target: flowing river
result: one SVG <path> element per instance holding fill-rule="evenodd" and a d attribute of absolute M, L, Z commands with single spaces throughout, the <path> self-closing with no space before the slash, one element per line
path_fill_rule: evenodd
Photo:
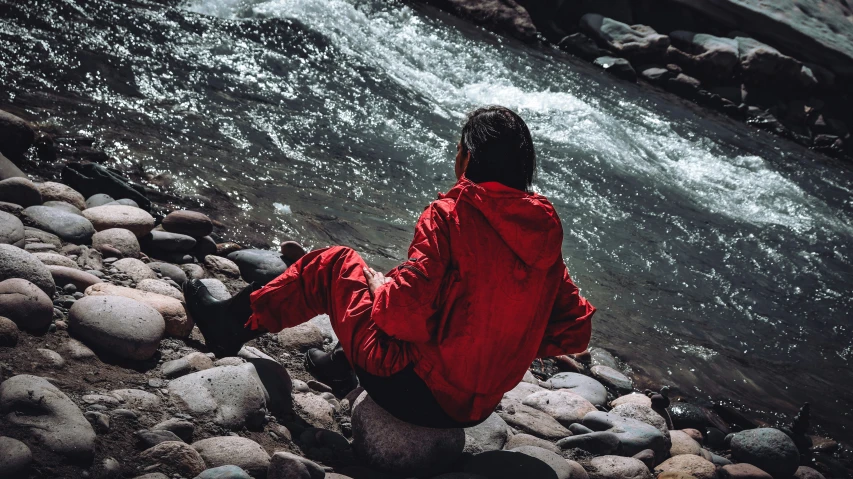
<path fill-rule="evenodd" d="M 850 167 L 646 87 L 627 84 L 557 52 L 526 47 L 470 27 L 443 15 L 426 14 L 396 0 L 140 0 L 133 2 L 101 0 L 0 0 L 0 103 L 26 108 L 47 127 L 90 137 L 120 165 L 147 174 L 152 183 L 198 200 L 230 228 L 224 238 L 271 245 L 288 237 L 315 247 L 341 243 L 358 248 L 371 263 L 386 269 L 405 257 L 413 223 L 425 205 L 453 183 L 453 153 L 465 112 L 483 104 L 499 104 L 518 110 L 532 129 L 540 166 L 536 188 L 554 202 L 566 228 L 563 249 L 568 268 L 586 296 L 598 307 L 593 342 L 628 360 L 643 385 L 673 385 L 676 391 L 695 398 L 732 401 L 769 419 L 787 420 L 808 400 L 822 430 L 844 440 L 853 428 L 853 327 L 851 323 L 853 271 L 853 171 Z"/>

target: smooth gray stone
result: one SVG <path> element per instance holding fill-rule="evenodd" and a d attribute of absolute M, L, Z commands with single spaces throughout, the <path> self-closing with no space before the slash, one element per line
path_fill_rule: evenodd
<path fill-rule="evenodd" d="M 70 213 L 82 216 L 82 211 L 75 206 L 67 202 L 61 201 L 51 200 L 53 201 L 47 201 L 42 204 L 42 206 L 57 208 Z"/>
<path fill-rule="evenodd" d="M 580 449 L 596 455 L 608 454 L 616 452 L 619 448 L 620 441 L 618 436 L 615 433 L 603 431 L 605 432 L 595 432 L 567 437 L 557 442 L 557 446 L 563 449 Z"/>
<path fill-rule="evenodd" d="M 165 278 L 171 279 L 180 285 L 186 283 L 187 277 L 183 270 L 179 267 L 168 263 L 159 262 L 148 263 L 148 267 L 155 272 L 160 273 Z"/>
<path fill-rule="evenodd" d="M 105 205 L 114 201 L 116 201 L 109 195 L 101 193 L 89 197 L 86 201 L 86 207 L 91 208 Z"/>
<path fill-rule="evenodd" d="M 96 231 L 89 220 L 77 214 L 71 213 L 62 209 L 45 206 L 32 206 L 24 209 L 22 216 L 23 221 L 28 225 L 54 234 L 65 241 L 76 244 L 91 244 L 92 236 Z"/>
<path fill-rule="evenodd" d="M 170 381 L 168 385 L 169 394 L 175 404 L 196 417 L 209 418 L 222 427 L 237 429 L 247 426 L 256 426 L 262 422 L 265 415 L 267 394 L 254 366 L 248 363 L 238 366 L 225 366 L 212 368 L 187 375 Z"/>
<path fill-rule="evenodd" d="M 492 450 L 499 450 L 503 448 L 507 441 L 509 434 L 509 427 L 505 421 L 496 413 L 492 413 L 485 421 L 476 426 L 464 429 L 465 435 L 465 443 L 464 452 L 475 454 Z"/>
<path fill-rule="evenodd" d="M 12 438 L 0 436 L 0 477 L 13 479 L 19 477 L 26 477 L 33 459 L 32 453 L 27 445 L 22 442 Z"/>
<path fill-rule="evenodd" d="M 19 205 L 25 208 L 31 206 L 42 204 L 42 196 L 37 186 L 25 176 L 20 177 L 12 177 L 0 180 L 0 201 L 12 203 Z M 4 158 L 0 154 L 0 164 Z"/>
<path fill-rule="evenodd" d="M 7 244 L 13 244 L 17 243 L 25 238 L 24 231 L 24 226 L 20 219 L 13 215 L 2 211 L 0 211 L 0 243 Z"/>
<path fill-rule="evenodd" d="M 197 245 L 197 240 L 190 236 L 182 234 L 164 231 L 154 230 L 145 237 L 140 240 L 146 250 L 150 248 L 161 252 L 172 253 L 185 253 L 190 251 Z"/>
<path fill-rule="evenodd" d="M 607 401 L 607 391 L 604 385 L 592 378 L 582 374 L 567 372 L 563 372 L 552 376 L 548 382 L 554 389 L 567 389 L 583 397 L 596 406 L 604 406 Z"/>
<path fill-rule="evenodd" d="M 0 244 L 0 281 L 15 278 L 19 278 L 24 279 L 34 284 L 40 289 L 47 294 L 48 297 L 52 297 L 56 290 L 56 285 L 50 272 L 46 266 L 36 257 L 22 249 L 11 245 Z"/>
<path fill-rule="evenodd" d="M 221 436 L 204 439 L 191 444 L 199 453 L 208 467 L 214 467 L 231 465 L 240 467 L 254 477 L 261 477 L 266 474 L 270 464 L 270 456 L 258 443 L 247 438 L 236 436 Z"/>
<path fill-rule="evenodd" d="M 738 462 L 745 462 L 753 465 L 765 471 L 775 477 L 789 477 L 794 474 L 799 466 L 799 453 L 792 439 L 782 431 L 772 428 L 758 428 L 737 433 L 732 437 L 730 445 L 733 459 Z"/>
<path fill-rule="evenodd" d="M 156 352 L 165 333 L 165 322 L 159 312 L 149 306 L 129 298 L 117 296 L 86 296 L 74 303 L 69 312 L 69 332 L 92 349 L 123 358 L 134 360 L 145 360 L 151 358 Z"/>

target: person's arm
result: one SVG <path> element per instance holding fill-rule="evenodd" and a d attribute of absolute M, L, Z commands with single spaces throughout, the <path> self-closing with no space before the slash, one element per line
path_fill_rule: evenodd
<path fill-rule="evenodd" d="M 450 257 L 449 244 L 445 219 L 435 204 L 431 204 L 421 216 L 417 224 L 414 237 L 408 251 L 409 259 L 389 273 L 383 281 L 380 274 L 370 271 L 364 272 L 370 283 L 373 277 L 377 277 L 372 287 L 374 302 L 371 317 L 378 327 L 390 336 L 408 342 L 428 342 L 435 333 L 436 324 L 433 318 L 437 308 L 436 301 Z"/>
<path fill-rule="evenodd" d="M 563 264 L 563 271 L 561 283 L 537 357 L 559 356 L 565 354 L 580 353 L 587 349 L 591 335 L 591 319 L 596 309 L 587 300 L 580 296 L 579 291 L 569 276 L 567 268 Z"/>

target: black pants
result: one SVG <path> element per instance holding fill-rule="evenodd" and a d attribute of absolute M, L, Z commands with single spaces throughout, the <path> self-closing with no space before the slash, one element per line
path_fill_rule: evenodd
<path fill-rule="evenodd" d="M 361 385 L 375 402 L 393 416 L 402 421 L 419 426 L 439 429 L 462 428 L 475 426 L 483 421 L 460 423 L 449 416 L 441 407 L 425 383 L 414 371 L 414 365 L 410 364 L 403 370 L 388 377 L 381 377 L 373 375 L 357 367 L 355 369 Z"/>

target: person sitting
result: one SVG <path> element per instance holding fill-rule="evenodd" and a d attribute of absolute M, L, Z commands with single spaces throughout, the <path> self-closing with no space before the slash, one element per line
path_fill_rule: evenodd
<path fill-rule="evenodd" d="M 189 281 L 185 288 L 186 303 L 208 346 L 218 356 L 235 355 L 244 343 L 267 332 L 275 332 L 304 323 L 319 314 L 328 314 L 339 342 L 333 351 L 309 350 L 305 359 L 307 370 L 342 396 L 359 382 L 377 404 L 402 421 L 432 428 L 470 427 L 484 421 L 494 410 L 505 393 L 517 385 L 535 358 L 583 352 L 589 344 L 594 307 L 582 297 L 569 275 L 561 253 L 563 230 L 556 211 L 546 198 L 531 191 L 537 162 L 530 132 L 523 120 L 509 109 L 495 106 L 477 109 L 468 116 L 457 149 L 455 168 L 457 183 L 428 206 L 418 220 L 407 260 L 386 274 L 375 271 L 350 247 L 335 246 L 314 250 L 298 258 L 283 274 L 264 286 L 251 285 L 229 300 L 217 301 L 199 280 Z"/>

